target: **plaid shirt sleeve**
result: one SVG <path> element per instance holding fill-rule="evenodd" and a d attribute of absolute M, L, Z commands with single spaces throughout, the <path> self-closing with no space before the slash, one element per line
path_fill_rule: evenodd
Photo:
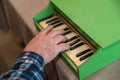
<path fill-rule="evenodd" d="M 2 80 L 46 80 L 46 76 L 44 72 L 44 62 L 43 58 L 39 55 L 33 52 L 22 52 L 22 53 L 18 58 L 16 62 L 13 66 L 1 79 Z"/>

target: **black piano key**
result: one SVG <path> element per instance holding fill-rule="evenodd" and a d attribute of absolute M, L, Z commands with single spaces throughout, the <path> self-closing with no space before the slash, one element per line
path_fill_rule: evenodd
<path fill-rule="evenodd" d="M 86 53 L 90 52 L 91 50 L 92 49 L 87 49 L 77 54 L 76 57 L 78 57 L 85 54 Z"/>
<path fill-rule="evenodd" d="M 65 43 L 70 42 L 73 40 L 77 39 L 79 37 L 76 36 L 74 36 L 72 37 L 66 41 L 65 42 Z"/>
<path fill-rule="evenodd" d="M 64 28 L 65 31 L 69 30 L 69 28 L 65 27 L 67 28 Z"/>
<path fill-rule="evenodd" d="M 71 30 L 67 30 L 63 35 L 66 35 L 72 32 Z"/>
<path fill-rule="evenodd" d="M 51 19 L 47 21 L 46 20 L 46 24 L 50 23 L 50 22 L 60 19 L 58 18 L 54 18 L 52 19 Z"/>
<path fill-rule="evenodd" d="M 53 25 L 58 23 L 62 21 L 61 20 L 57 20 L 55 21 L 54 21 L 50 23 L 47 24 L 52 25 Z"/>
<path fill-rule="evenodd" d="M 64 24 L 65 23 L 61 22 L 60 23 L 53 25 L 53 28 L 59 27 L 60 26 Z"/>
<path fill-rule="evenodd" d="M 69 44 L 71 46 L 81 41 L 79 38 L 75 40 Z"/>
<path fill-rule="evenodd" d="M 86 55 L 81 57 L 80 60 L 81 61 L 82 61 L 91 56 L 95 53 L 92 52 Z"/>
<path fill-rule="evenodd" d="M 80 43 L 79 43 L 69 49 L 71 50 L 75 49 L 85 44 L 82 42 Z"/>

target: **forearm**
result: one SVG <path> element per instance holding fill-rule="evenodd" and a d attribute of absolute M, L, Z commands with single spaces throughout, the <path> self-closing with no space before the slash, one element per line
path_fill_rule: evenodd
<path fill-rule="evenodd" d="M 64 51 L 70 49 L 70 45 L 66 44 L 68 43 L 63 43 L 68 39 L 63 35 L 65 32 L 65 30 L 53 30 L 53 26 L 51 26 L 47 27 L 47 28 L 43 30 L 34 37 L 27 45 L 24 49 L 23 51 L 32 51 L 37 53 L 25 53 L 21 54 L 21 55 L 18 59 L 14 65 L 2 78 L 4 80 L 22 80 L 20 79 L 25 80 L 45 80 L 46 78 L 44 72 L 44 64 L 46 64 L 53 60 L 59 53 Z M 44 57 L 44 62 L 43 60 Z"/>
<path fill-rule="evenodd" d="M 39 55 L 35 53 L 31 52 L 23 52 L 19 57 L 14 65 L 2 78 L 3 79 L 14 80 L 18 79 L 33 80 L 45 80 L 46 78 L 44 71 L 44 63 L 43 58 Z"/>

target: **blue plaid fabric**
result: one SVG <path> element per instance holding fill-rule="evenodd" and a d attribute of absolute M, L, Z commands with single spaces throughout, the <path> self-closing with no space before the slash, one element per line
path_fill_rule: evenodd
<path fill-rule="evenodd" d="M 0 80 L 46 80 L 46 76 L 44 72 L 44 62 L 43 58 L 39 55 L 33 52 L 22 52 L 22 53 L 18 58 L 16 62 L 12 68 L 11 66 L 11 68 L 3 77 L 2 76 Z"/>

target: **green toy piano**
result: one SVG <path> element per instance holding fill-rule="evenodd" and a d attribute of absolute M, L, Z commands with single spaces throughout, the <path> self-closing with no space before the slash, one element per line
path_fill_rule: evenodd
<path fill-rule="evenodd" d="M 62 0 L 64 1 L 58 0 L 51 0 L 47 7 L 44 10 L 34 17 L 34 20 L 35 24 L 39 30 L 41 30 L 45 28 L 49 25 L 53 25 L 53 30 L 61 29 L 65 30 L 65 33 L 62 35 L 64 35 L 69 39 L 65 42 L 71 46 L 70 50 L 64 52 L 60 54 L 61 58 L 63 58 L 63 59 L 76 76 L 80 79 L 78 80 L 83 80 L 87 77 L 98 71 L 103 68 L 112 63 L 120 58 L 120 4 L 119 6 L 120 2 L 119 0 Z"/>

